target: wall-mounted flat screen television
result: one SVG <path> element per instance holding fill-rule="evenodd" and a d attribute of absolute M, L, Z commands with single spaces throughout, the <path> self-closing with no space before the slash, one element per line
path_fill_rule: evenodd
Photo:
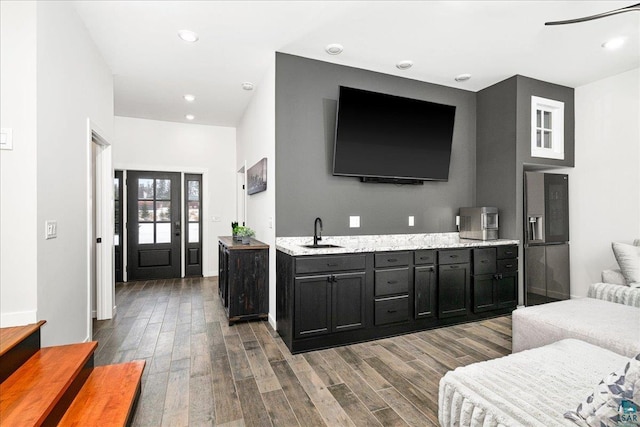
<path fill-rule="evenodd" d="M 333 165 L 333 175 L 360 177 L 364 181 L 421 183 L 426 180 L 448 181 L 452 141 L 456 107 L 435 103 L 341 86 L 338 105 Z"/>

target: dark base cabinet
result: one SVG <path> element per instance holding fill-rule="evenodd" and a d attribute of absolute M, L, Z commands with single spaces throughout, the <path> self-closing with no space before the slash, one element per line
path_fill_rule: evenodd
<path fill-rule="evenodd" d="M 247 245 L 235 241 L 230 237 L 219 237 L 219 295 L 229 321 L 229 325 L 241 320 L 260 319 L 267 319 L 269 310 L 268 303 L 269 290 L 268 286 L 269 276 L 268 272 L 269 258 L 269 246 L 254 239 Z"/>
<path fill-rule="evenodd" d="M 476 249 L 451 249 L 308 256 L 294 256 L 278 251 L 276 260 L 277 274 L 277 330 L 292 353 L 313 350 L 483 319 L 510 313 L 517 305 L 517 246 L 510 245 L 506 251 L 502 246 Z"/>

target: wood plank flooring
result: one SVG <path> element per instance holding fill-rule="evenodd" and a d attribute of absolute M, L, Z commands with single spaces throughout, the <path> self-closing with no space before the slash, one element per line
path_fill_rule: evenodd
<path fill-rule="evenodd" d="M 116 285 L 117 316 L 109 321 L 94 321 L 94 337 L 99 343 L 95 358 L 96 365 L 143 359 L 147 362 L 143 377 L 141 394 L 134 420 L 134 426 L 386 426 L 424 426 L 437 425 L 438 382 L 448 370 L 475 362 L 502 356 L 511 353 L 511 316 L 503 317 L 347 346 L 292 355 L 267 322 L 254 320 L 229 327 L 217 293 L 217 277 L 131 282 Z"/>

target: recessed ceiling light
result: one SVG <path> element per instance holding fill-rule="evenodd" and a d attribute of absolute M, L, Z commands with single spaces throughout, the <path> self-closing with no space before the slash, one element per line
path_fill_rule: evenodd
<path fill-rule="evenodd" d="M 343 52 L 344 47 L 340 44 L 334 43 L 326 46 L 325 49 L 326 52 L 331 55 L 337 55 Z"/>
<path fill-rule="evenodd" d="M 187 114 L 186 116 L 185 114 L 185 118 L 188 120 L 190 120 L 190 121 L 195 119 L 195 116 L 191 114 Z"/>
<path fill-rule="evenodd" d="M 458 75 L 453 79 L 458 82 L 464 82 L 470 79 L 471 78 L 471 74 L 465 73 L 463 74 Z"/>
<path fill-rule="evenodd" d="M 618 37 L 609 40 L 601 45 L 603 47 L 610 50 L 614 50 L 619 48 L 625 43 L 625 39 L 622 37 Z"/>
<path fill-rule="evenodd" d="M 179 30 L 178 33 L 179 38 L 186 42 L 192 43 L 197 41 L 200 39 L 199 38 L 198 34 L 193 31 L 187 30 Z"/>
<path fill-rule="evenodd" d="M 195 96 L 191 94 L 186 94 L 182 97 L 188 102 L 192 102 L 195 101 Z"/>
<path fill-rule="evenodd" d="M 401 70 L 406 70 L 412 67 L 413 66 L 413 62 L 410 60 L 401 60 L 403 61 L 399 61 L 396 65 L 397 68 Z"/>
<path fill-rule="evenodd" d="M 243 82 L 242 85 L 242 89 L 249 91 L 253 90 L 254 88 L 254 84 L 251 82 Z"/>

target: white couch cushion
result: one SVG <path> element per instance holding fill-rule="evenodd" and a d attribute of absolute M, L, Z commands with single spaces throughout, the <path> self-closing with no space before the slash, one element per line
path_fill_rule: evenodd
<path fill-rule="evenodd" d="M 620 267 L 621 272 L 630 287 L 640 287 L 640 246 L 630 245 L 613 241 L 612 246 L 615 257 Z"/>

